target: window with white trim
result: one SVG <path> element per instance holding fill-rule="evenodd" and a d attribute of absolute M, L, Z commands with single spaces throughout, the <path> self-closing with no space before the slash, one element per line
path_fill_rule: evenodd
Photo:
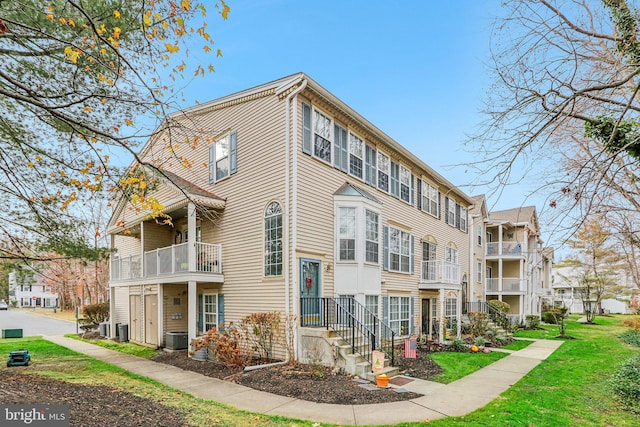
<path fill-rule="evenodd" d="M 391 160 L 390 165 L 390 191 L 391 195 L 397 198 L 400 198 L 400 185 L 399 168 L 399 164 Z"/>
<path fill-rule="evenodd" d="M 477 230 L 477 243 L 478 245 L 482 245 L 482 241 L 483 229 L 482 225 L 478 225 Z"/>
<path fill-rule="evenodd" d="M 400 171 L 399 177 L 400 187 L 399 198 L 407 203 L 411 203 L 411 198 L 410 194 L 411 184 L 412 175 L 410 170 L 401 165 L 399 165 Z"/>
<path fill-rule="evenodd" d="M 379 260 L 379 215 L 376 213 L 367 209 L 365 212 L 366 219 L 365 232 L 365 262 L 378 264 Z"/>
<path fill-rule="evenodd" d="M 421 189 L 422 205 L 422 210 L 427 212 L 437 217 L 439 213 L 440 209 L 439 202 L 439 197 L 437 188 L 428 183 L 423 180 Z"/>
<path fill-rule="evenodd" d="M 450 198 L 447 198 L 448 202 L 447 219 L 447 223 L 451 225 L 455 226 L 456 220 L 456 204 L 454 200 Z"/>
<path fill-rule="evenodd" d="M 331 119 L 315 109 L 313 111 L 313 128 L 314 134 L 313 155 L 321 159 L 330 164 L 332 160 L 331 149 L 332 151 L 332 123 Z"/>
<path fill-rule="evenodd" d="M 445 298 L 445 313 L 446 327 L 449 329 L 456 327 L 457 323 L 456 319 L 457 319 L 457 298 Z"/>
<path fill-rule="evenodd" d="M 379 304 L 379 297 L 376 295 L 365 295 L 365 307 L 373 316 L 368 315 L 365 319 L 365 326 L 371 331 L 378 330 L 374 320 L 374 316 L 378 316 Z"/>
<path fill-rule="evenodd" d="M 390 158 L 385 154 L 379 151 L 378 151 L 377 155 L 378 167 L 378 187 L 381 191 L 389 192 L 389 184 Z"/>
<path fill-rule="evenodd" d="M 203 294 L 203 308 L 204 330 L 208 331 L 214 327 L 218 327 L 218 296 L 216 292 L 212 294 Z"/>
<path fill-rule="evenodd" d="M 264 253 L 265 276 L 277 276 L 282 275 L 283 262 L 282 239 L 283 241 L 282 210 L 280 204 L 276 202 L 272 202 L 268 206 L 265 212 L 264 222 L 264 242 L 265 246 Z"/>
<path fill-rule="evenodd" d="M 410 234 L 404 231 L 389 226 L 389 270 L 399 272 L 410 273 Z"/>
<path fill-rule="evenodd" d="M 339 169 L 345 172 L 348 172 L 348 160 L 349 158 L 348 149 L 347 130 L 338 125 L 334 125 L 334 147 L 335 149 L 333 154 L 334 158 L 334 166 Z"/>
<path fill-rule="evenodd" d="M 462 231 L 466 232 L 467 231 L 467 227 L 468 213 L 467 209 L 461 206 L 460 205 L 459 219 L 459 223 L 458 228 Z"/>
<path fill-rule="evenodd" d="M 482 282 L 482 263 L 481 261 L 477 261 L 477 282 L 480 283 Z"/>
<path fill-rule="evenodd" d="M 349 135 L 349 173 L 352 175 L 361 179 L 363 178 L 363 167 L 364 147 L 364 143 L 362 139 L 350 132 Z"/>
<path fill-rule="evenodd" d="M 458 250 L 455 248 L 451 246 L 447 246 L 445 249 L 445 261 L 450 263 L 453 264 L 458 264 Z"/>
<path fill-rule="evenodd" d="M 370 185 L 377 187 L 377 153 L 376 149 L 366 144 L 365 149 L 365 182 Z"/>
<path fill-rule="evenodd" d="M 389 296 L 389 326 L 394 332 L 400 336 L 404 336 L 410 334 L 410 308 L 409 310 L 410 302 L 410 297 Z"/>
<path fill-rule="evenodd" d="M 356 256 L 356 208 L 350 207 L 339 207 L 339 261 L 354 261 Z"/>

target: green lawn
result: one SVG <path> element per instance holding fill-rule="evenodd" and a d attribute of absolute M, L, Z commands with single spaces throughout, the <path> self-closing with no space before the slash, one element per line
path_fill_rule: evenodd
<path fill-rule="evenodd" d="M 97 345 L 109 349 L 132 355 L 144 358 L 149 358 L 158 354 L 157 350 L 153 348 L 140 345 L 128 342 L 122 343 L 107 339 L 87 340 L 76 334 L 66 334 L 65 337 L 72 338 L 81 341 Z"/>
<path fill-rule="evenodd" d="M 583 325 L 576 322 L 576 317 L 569 319 L 566 333 L 577 339 L 564 341 L 561 347 L 510 389 L 486 406 L 464 417 L 452 417 L 429 422 L 429 426 L 511 426 L 515 427 L 578 426 L 640 426 L 640 418 L 622 410 L 616 401 L 607 381 L 622 362 L 638 353 L 640 349 L 622 343 L 616 336 L 627 329 L 620 326 L 623 316 L 596 318 L 596 325 Z M 33 364 L 26 371 L 30 373 L 63 379 L 72 382 L 115 386 L 187 412 L 192 425 L 251 426 L 312 426 L 314 423 L 248 413 L 192 397 L 153 381 L 130 374 L 121 369 L 71 351 L 38 338 L 0 339 L 0 354 L 8 356 L 9 351 L 27 347 L 32 355 Z M 487 355 L 438 353 L 436 357 L 445 367 L 446 376 L 457 369 L 468 369 L 463 366 L 486 361 L 475 356 L 499 357 L 500 353 L 495 352 Z M 518 332 L 518 336 L 553 339 L 558 333 L 557 326 L 544 325 L 543 330 Z M 400 426 L 421 426 L 425 423 L 405 423 Z"/>
<path fill-rule="evenodd" d="M 520 350 L 526 347 L 532 343 L 534 341 L 522 340 L 517 340 L 513 342 L 504 346 L 503 348 L 506 349 L 515 351 Z"/>
<path fill-rule="evenodd" d="M 214 402 L 198 399 L 149 379 L 132 374 L 122 369 L 80 354 L 37 337 L 29 337 L 18 339 L 0 339 L 0 354 L 8 356 L 10 351 L 27 347 L 31 355 L 32 364 L 27 368 L 0 368 L 0 379 L 4 370 L 17 369 L 30 375 L 40 375 L 73 383 L 103 385 L 120 389 L 174 408 L 187 415 L 190 425 L 197 426 L 263 426 L 272 427 L 313 426 L 315 423 L 239 411 Z"/>
<path fill-rule="evenodd" d="M 480 369 L 508 355 L 507 353 L 498 352 L 482 353 L 474 353 L 440 352 L 431 354 L 431 358 L 443 368 L 444 372 L 432 379 L 433 381 L 446 384 L 452 382 Z"/>
<path fill-rule="evenodd" d="M 596 317 L 596 325 L 585 325 L 577 323 L 575 316 L 568 320 L 566 334 L 575 337 L 575 340 L 566 340 L 558 350 L 510 389 L 488 405 L 464 417 L 452 417 L 430 422 L 429 426 L 520 426 L 524 427 L 569 426 L 640 426 L 640 418 L 622 410 L 615 400 L 607 381 L 623 361 L 638 353 L 639 349 L 623 343 L 615 336 L 627 329 L 619 325 L 625 317 Z M 516 336 L 553 339 L 559 332 L 556 325 L 544 325 L 541 331 L 519 331 Z M 416 426 L 421 424 L 402 424 L 408 426 Z"/>

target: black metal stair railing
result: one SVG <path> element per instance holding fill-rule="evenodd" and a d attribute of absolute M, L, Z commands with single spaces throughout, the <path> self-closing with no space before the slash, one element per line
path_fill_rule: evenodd
<path fill-rule="evenodd" d="M 395 332 L 377 316 L 353 298 L 348 297 L 340 298 L 327 298 L 301 297 L 301 327 L 311 326 L 322 327 L 333 331 L 345 341 L 351 347 L 352 351 L 363 357 L 367 362 L 372 363 L 372 351 L 377 350 L 384 352 L 390 359 L 392 366 L 395 362 L 394 346 L 395 342 Z"/>

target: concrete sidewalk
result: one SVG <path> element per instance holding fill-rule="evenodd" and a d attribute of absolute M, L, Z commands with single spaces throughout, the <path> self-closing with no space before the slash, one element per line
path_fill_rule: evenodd
<path fill-rule="evenodd" d="M 518 381 L 561 345 L 561 341 L 537 340 L 524 349 L 514 352 L 500 360 L 461 379 L 446 385 L 415 379 L 401 387 L 425 395 L 412 400 L 381 404 L 361 405 L 343 405 L 315 403 L 268 393 L 180 369 L 172 366 L 125 354 L 73 339 L 60 336 L 44 336 L 47 340 L 127 370 L 133 373 L 153 379 L 173 388 L 184 391 L 196 397 L 216 401 L 242 410 L 320 422 L 347 425 L 374 425 L 433 420 L 449 416 L 462 416 L 486 405 Z"/>

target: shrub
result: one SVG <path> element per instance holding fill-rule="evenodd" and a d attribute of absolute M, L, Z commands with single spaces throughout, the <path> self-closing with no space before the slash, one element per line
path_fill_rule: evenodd
<path fill-rule="evenodd" d="M 636 330 L 640 331 L 640 317 L 632 317 L 634 318 L 629 318 L 624 320 L 622 324 L 624 326 L 632 328 Z"/>
<path fill-rule="evenodd" d="M 632 329 L 626 331 L 618 336 L 622 341 L 628 344 L 640 347 L 640 330 Z"/>
<path fill-rule="evenodd" d="M 554 308 L 543 312 L 542 315 L 542 319 L 545 323 L 552 324 L 556 324 L 559 318 L 560 314 L 561 314 L 559 309 Z"/>
<path fill-rule="evenodd" d="M 640 399 L 640 355 L 637 355 L 632 358 L 625 361 L 619 369 L 613 375 L 609 382 L 614 392 L 626 409 L 636 414 L 640 414 L 640 406 L 637 404 Z"/>
<path fill-rule="evenodd" d="M 454 339 L 450 345 L 451 352 L 452 351 L 461 352 L 465 352 L 469 349 L 468 348 L 464 340 L 458 338 Z"/>
<path fill-rule="evenodd" d="M 499 345 L 504 345 L 507 341 L 507 337 L 503 335 L 496 335 L 495 339 L 494 337 L 495 342 Z"/>
<path fill-rule="evenodd" d="M 192 340 L 192 353 L 202 348 L 207 348 L 217 361 L 230 368 L 243 368 L 248 365 L 251 359 L 248 342 L 248 332 L 245 325 L 236 326 L 231 322 L 228 327 L 224 328 L 221 324 L 220 328 L 214 327 L 208 331 L 204 336 Z"/>
<path fill-rule="evenodd" d="M 497 300 L 489 300 L 489 305 L 493 307 L 493 308 L 501 313 L 506 313 L 510 310 L 510 305 L 507 303 L 503 301 Z"/>
<path fill-rule="evenodd" d="M 475 338 L 474 341 L 473 341 L 476 346 L 484 346 L 486 341 L 484 337 L 483 336 L 479 336 Z"/>
<path fill-rule="evenodd" d="M 272 312 L 253 313 L 243 318 L 242 323 L 250 333 L 248 337 L 251 342 L 253 350 L 257 352 L 260 358 L 269 359 L 273 357 L 273 348 L 280 336 L 280 330 L 281 314 L 277 311 Z"/>
<path fill-rule="evenodd" d="M 109 319 L 109 313 L 110 307 L 108 301 L 107 303 L 93 304 L 84 306 L 82 314 L 83 314 L 83 319 L 82 324 L 90 328 L 94 328 L 98 326 L 98 324 L 103 322 Z"/>
<path fill-rule="evenodd" d="M 487 314 L 483 312 L 471 312 L 467 314 L 470 322 L 469 325 L 470 333 L 473 337 L 477 337 L 483 335 L 486 331 L 488 327 L 488 323 L 489 319 Z"/>
<path fill-rule="evenodd" d="M 528 329 L 539 329 L 540 325 L 540 317 L 537 315 L 527 315 L 526 318 L 526 323 L 525 328 Z"/>

